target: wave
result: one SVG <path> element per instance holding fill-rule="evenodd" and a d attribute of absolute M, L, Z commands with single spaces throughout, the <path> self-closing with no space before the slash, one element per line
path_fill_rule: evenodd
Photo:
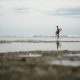
<path fill-rule="evenodd" d="M 12 42 L 19 43 L 17 42 L 22 43 L 51 43 L 64 42 L 80 42 L 80 40 L 56 40 L 52 41 L 40 40 L 22 40 L 10 41 L 4 40 L 0 40 L 0 44 L 7 43 L 14 43 Z"/>
<path fill-rule="evenodd" d="M 76 37 L 74 38 L 79 37 L 80 37 L 80 35 L 67 35 L 67 37 Z"/>

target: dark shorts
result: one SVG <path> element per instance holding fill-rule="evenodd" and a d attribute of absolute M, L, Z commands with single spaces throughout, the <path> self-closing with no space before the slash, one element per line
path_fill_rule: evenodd
<path fill-rule="evenodd" d="M 59 31 L 56 31 L 56 34 L 59 34 Z"/>

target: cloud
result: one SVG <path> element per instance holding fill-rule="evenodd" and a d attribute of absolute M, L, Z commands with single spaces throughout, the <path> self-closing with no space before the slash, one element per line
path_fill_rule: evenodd
<path fill-rule="evenodd" d="M 76 7 L 78 8 L 64 8 L 60 9 L 55 12 L 55 15 L 75 15 L 73 16 L 78 15 L 80 15 L 80 7 Z"/>
<path fill-rule="evenodd" d="M 31 10 L 31 8 L 29 7 L 17 7 L 13 9 L 16 13 L 29 13 Z"/>
<path fill-rule="evenodd" d="M 30 7 L 26 6 L 27 7 L 20 6 L 18 7 L 16 7 L 12 9 L 12 8 L 10 9 L 16 12 L 17 13 L 21 13 L 21 15 L 26 14 L 29 16 L 41 16 L 46 15 L 46 10 L 35 7 L 34 6 Z"/>

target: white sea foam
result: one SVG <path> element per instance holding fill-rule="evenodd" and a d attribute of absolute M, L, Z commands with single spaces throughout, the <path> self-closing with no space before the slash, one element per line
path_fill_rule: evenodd
<path fill-rule="evenodd" d="M 66 35 L 69 37 L 74 37 L 77 38 L 75 37 L 80 37 L 79 35 Z"/>
<path fill-rule="evenodd" d="M 19 57 L 35 57 L 35 58 L 43 56 L 40 54 L 34 54 L 30 53 L 26 55 L 19 55 Z"/>

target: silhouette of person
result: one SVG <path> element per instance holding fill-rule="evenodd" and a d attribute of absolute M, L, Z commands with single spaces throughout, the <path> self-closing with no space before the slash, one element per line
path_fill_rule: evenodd
<path fill-rule="evenodd" d="M 56 28 L 57 26 L 56 34 L 59 39 L 59 34 L 62 29 L 60 29 L 57 25 Z"/>

